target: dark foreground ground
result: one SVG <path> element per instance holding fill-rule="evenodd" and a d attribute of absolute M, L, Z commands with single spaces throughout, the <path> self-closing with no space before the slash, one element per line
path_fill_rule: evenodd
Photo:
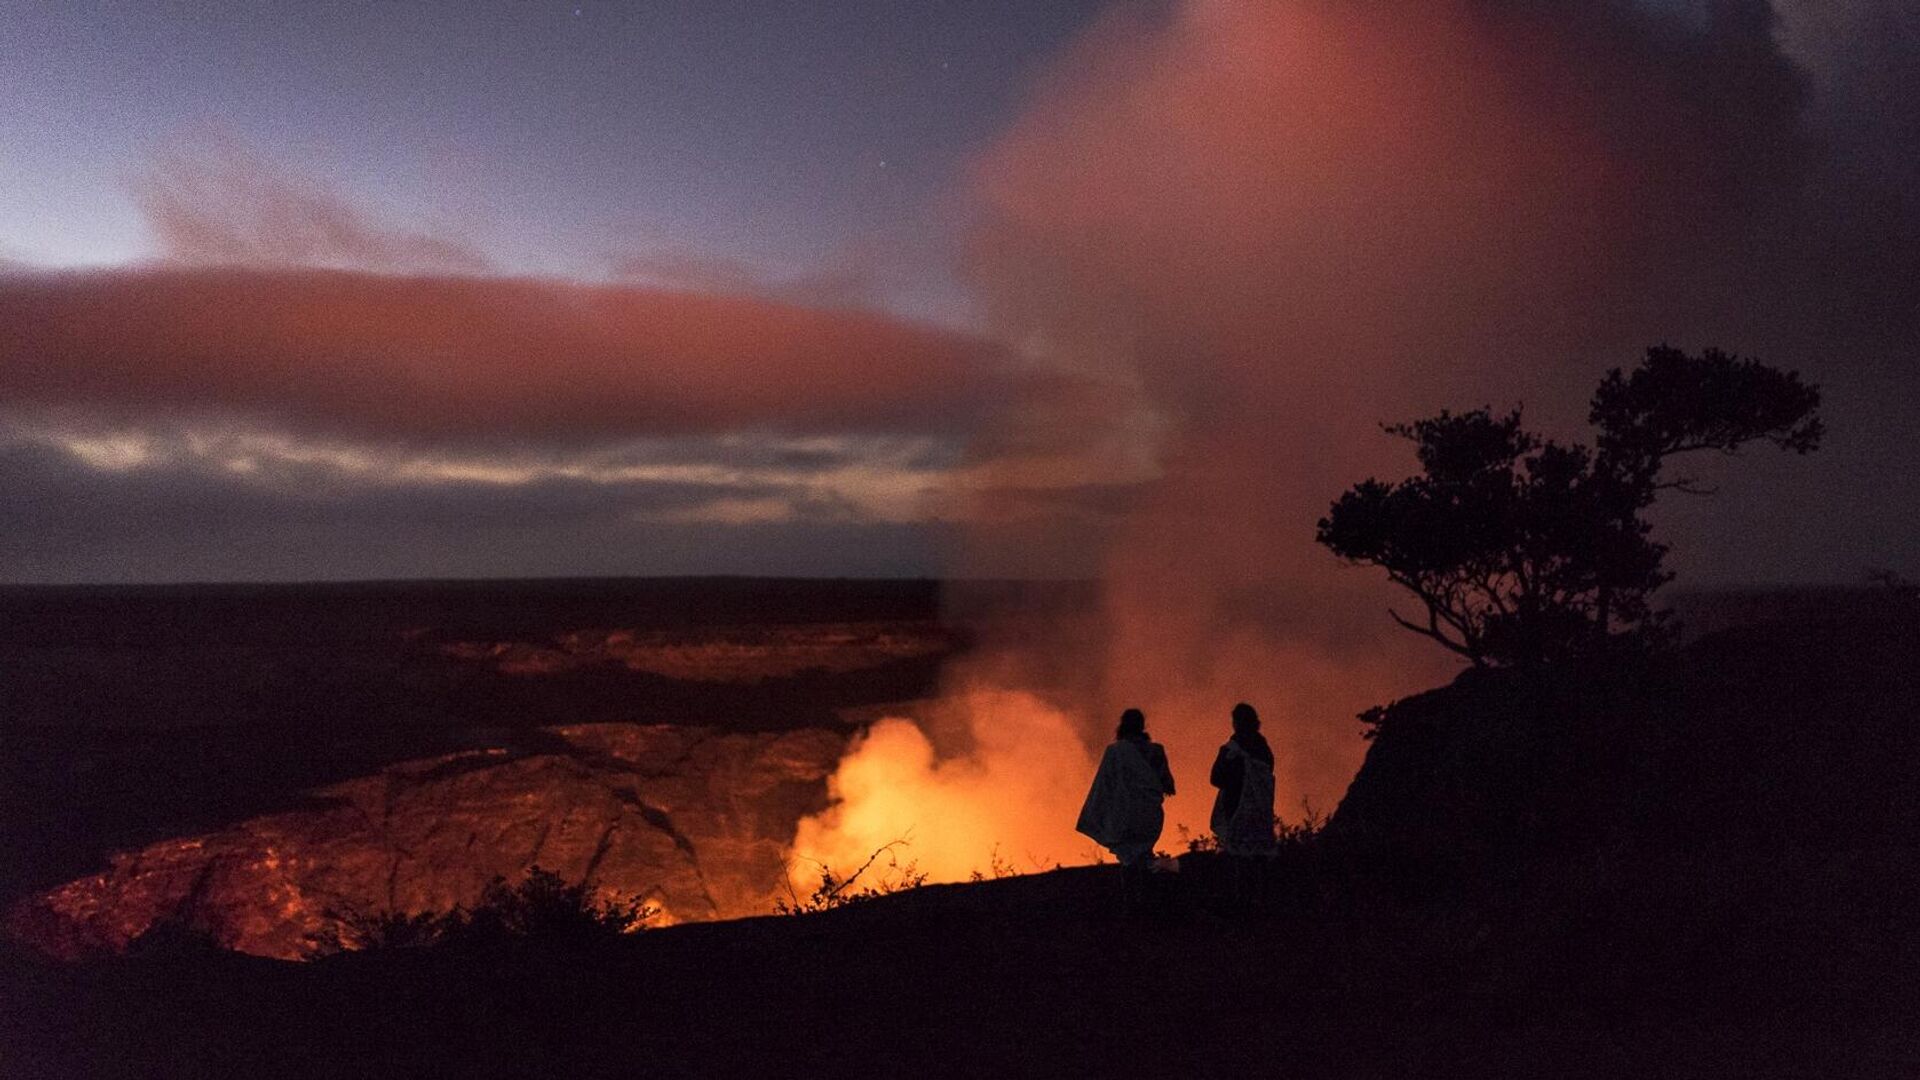
<path fill-rule="evenodd" d="M 1112 867 L 915 891 L 824 914 L 654 930 L 595 949 L 395 950 L 293 965 L 232 955 L 153 958 L 74 968 L 10 959 L 0 971 L 0 1076 L 26 1077 L 719 1076 L 1198 1076 L 1909 1077 L 1920 1074 L 1920 937 L 1912 912 L 1920 897 L 1920 863 L 1911 851 L 1875 850 L 1761 863 L 1701 856 L 1621 867 L 1600 856 L 1548 867 L 1447 900 L 1376 902 L 1342 896 L 1334 874 L 1293 865 L 1269 914 L 1229 920 L 1208 910 L 1206 858 L 1189 858 L 1170 918 L 1119 919 Z"/>

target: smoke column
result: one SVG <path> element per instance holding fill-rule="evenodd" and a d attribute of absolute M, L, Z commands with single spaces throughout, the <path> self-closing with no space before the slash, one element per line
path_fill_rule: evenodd
<path fill-rule="evenodd" d="M 1061 527 L 1055 542 L 1095 546 L 1099 600 L 1086 625 L 1057 639 L 1008 635 L 950 673 L 950 692 L 975 707 L 963 723 L 880 729 L 851 755 L 839 779 L 843 806 L 801 831 L 799 848 L 845 859 L 927 817 L 966 823 L 915 849 L 940 877 L 983 865 L 991 843 L 1016 839 L 1056 858 L 1086 849 L 1069 830 L 1099 745 L 1122 707 L 1141 706 L 1170 753 L 1179 783 L 1162 846 L 1177 847 L 1176 822 L 1204 831 L 1211 791 L 1204 778 L 1235 701 L 1254 702 L 1278 754 L 1278 810 L 1296 817 L 1303 797 L 1325 812 L 1336 803 L 1364 751 L 1354 713 L 1448 678 L 1450 663 L 1387 622 L 1394 595 L 1364 571 L 1341 567 L 1312 543 L 1313 524 L 1334 496 L 1361 477 L 1410 472 L 1410 455 L 1376 425 L 1452 407 L 1524 404 L 1533 423 L 1576 434 L 1597 376 L 1654 343 L 1723 344 L 1828 377 L 1808 342 L 1835 331 L 1838 300 L 1893 294 L 1859 268 L 1873 228 L 1845 216 L 1806 124 L 1810 80 L 1779 48 L 1766 3 L 1715 3 L 1695 12 L 1612 3 L 1194 1 L 1163 11 L 1126 11 L 1089 34 L 1037 89 L 1023 116 L 973 163 L 969 269 L 1002 337 L 1035 367 L 1078 378 L 1095 396 L 1019 402 L 978 447 L 989 482 L 974 496 L 981 525 L 962 575 L 1003 558 L 1009 530 L 1034 551 L 1047 548 L 1048 528 L 993 512 L 1034 496 L 1035 459 L 1105 482 L 1152 466 L 1095 528 Z M 1909 322 L 1883 306 L 1851 324 L 1854 341 L 1909 337 Z M 866 813 L 880 790 L 894 812 Z"/>

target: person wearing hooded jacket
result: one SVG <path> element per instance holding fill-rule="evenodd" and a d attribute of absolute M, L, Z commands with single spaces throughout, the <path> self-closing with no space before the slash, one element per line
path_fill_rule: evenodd
<path fill-rule="evenodd" d="M 1144 898 L 1155 846 L 1164 825 L 1163 799 L 1176 791 L 1164 748 L 1148 736 L 1142 711 L 1131 707 L 1122 714 L 1113 742 L 1107 746 L 1075 826 L 1077 830 L 1111 851 L 1123 867 L 1123 901 L 1131 909 Z"/>
<path fill-rule="evenodd" d="M 1210 818 L 1210 826 L 1229 865 L 1233 906 L 1247 907 L 1264 875 L 1261 859 L 1274 853 L 1274 754 L 1259 730 L 1261 722 L 1255 709 L 1243 701 L 1232 710 L 1232 734 L 1220 750 L 1210 772 L 1210 783 L 1219 790 Z"/>

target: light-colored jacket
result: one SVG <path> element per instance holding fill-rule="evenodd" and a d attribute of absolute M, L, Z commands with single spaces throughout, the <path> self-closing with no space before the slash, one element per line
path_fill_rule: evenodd
<path fill-rule="evenodd" d="M 1143 849 L 1149 852 L 1158 839 L 1164 824 L 1163 797 L 1173 792 L 1172 778 L 1166 771 L 1164 750 L 1155 743 L 1122 738 L 1107 746 L 1076 824 L 1076 829 L 1125 859 Z"/>
<path fill-rule="evenodd" d="M 1231 807 L 1223 806 L 1224 799 L 1217 801 L 1209 823 L 1224 851 L 1230 854 L 1261 854 L 1271 852 L 1275 846 L 1273 807 L 1275 795 L 1275 778 L 1272 764 L 1248 753 L 1236 742 L 1230 740 L 1222 746 L 1216 769 L 1237 768 L 1242 778 L 1236 803 Z"/>

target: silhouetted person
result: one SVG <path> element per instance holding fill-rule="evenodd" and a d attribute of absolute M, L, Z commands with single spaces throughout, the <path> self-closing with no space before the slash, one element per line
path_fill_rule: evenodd
<path fill-rule="evenodd" d="M 1123 900 L 1129 910 L 1144 900 L 1155 847 L 1164 824 L 1163 798 L 1176 790 L 1164 748 L 1146 735 L 1144 714 L 1138 709 L 1127 709 L 1121 716 L 1114 741 L 1106 748 L 1075 828 L 1111 851 L 1123 867 Z"/>
<path fill-rule="evenodd" d="M 1273 803 L 1275 790 L 1273 751 L 1259 731 L 1260 721 L 1254 707 L 1242 702 L 1232 709 L 1233 734 L 1220 749 L 1211 770 L 1210 783 L 1219 789 L 1209 822 L 1229 867 L 1232 904 L 1243 908 L 1252 902 L 1267 869 L 1262 862 L 1275 851 Z"/>

